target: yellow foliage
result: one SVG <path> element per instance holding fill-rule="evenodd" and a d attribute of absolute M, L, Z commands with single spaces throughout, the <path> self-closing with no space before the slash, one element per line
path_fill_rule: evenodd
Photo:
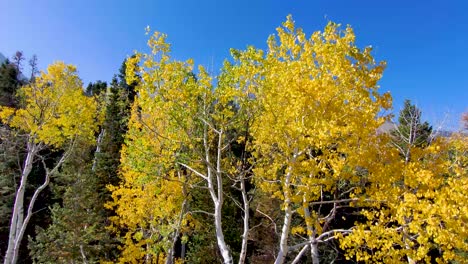
<path fill-rule="evenodd" d="M 122 151 L 121 167 L 122 185 L 111 187 L 114 201 L 107 206 L 116 210 L 117 216 L 112 219 L 116 231 L 120 229 L 129 230 L 124 234 L 120 234 L 125 244 L 122 250 L 123 258 L 139 260 L 144 254 L 153 256 L 158 252 L 167 253 L 170 248 L 170 240 L 177 230 L 187 233 L 196 228 L 196 222 L 182 205 L 189 200 L 187 188 L 193 183 L 211 190 L 210 197 L 218 203 L 222 203 L 222 178 L 226 174 L 237 176 L 239 164 L 225 155 L 225 145 L 235 141 L 243 141 L 247 139 L 227 134 L 249 121 L 249 112 L 245 110 L 252 104 L 249 82 L 241 81 L 241 87 L 236 85 L 242 74 L 237 69 L 227 63 L 218 79 L 219 83 L 217 88 L 213 89 L 213 80 L 202 66 L 195 76 L 193 60 L 181 61 L 172 60 L 169 54 L 170 46 L 166 41 L 166 35 L 156 32 L 150 37 L 148 44 L 152 52 L 148 54 L 136 54 L 127 60 L 127 83 L 138 83 L 136 90 L 138 95 L 134 103 L 125 145 Z M 212 181 L 220 188 L 216 191 Z M 215 147 L 216 143 L 223 145 Z"/>
<path fill-rule="evenodd" d="M 382 144 L 379 159 L 385 157 L 386 163 L 377 162 L 372 168 L 369 179 L 371 183 L 365 194 L 375 201 L 374 205 L 380 204 L 385 210 L 380 210 L 379 215 L 369 212 L 365 215 L 369 221 L 364 224 L 358 224 L 353 233 L 341 239 L 341 247 L 346 250 L 348 255 L 362 261 L 404 263 L 409 258 L 417 262 L 431 263 L 431 258 L 427 255 L 434 250 L 441 253 L 435 260 L 440 263 L 455 261 L 462 263 L 466 262 L 463 252 L 468 252 L 468 244 L 467 207 L 468 192 L 465 187 L 468 182 L 467 163 L 467 143 L 466 136 L 456 135 L 449 139 L 439 139 L 426 148 L 412 150 L 411 161 L 404 163 L 398 156 L 393 154 L 395 150 Z"/>
<path fill-rule="evenodd" d="M 190 136 L 191 131 L 186 129 L 201 121 L 191 118 L 198 114 L 197 102 L 210 90 L 209 86 L 198 85 L 190 74 L 193 69 L 192 62 L 171 61 L 169 56 L 170 46 L 165 42 L 166 36 L 156 32 L 149 40 L 148 44 L 152 50 L 151 54 L 137 54 L 127 60 L 127 83 L 138 83 L 136 90 L 138 94 L 133 105 L 125 144 L 122 150 L 120 174 L 123 182 L 118 186 L 109 186 L 114 200 L 106 206 L 115 210 L 116 216 L 112 218 L 112 229 L 117 233 L 121 230 L 126 230 L 124 234 L 120 234 L 123 244 L 120 262 L 138 262 L 148 258 L 154 259 L 166 255 L 171 248 L 176 229 L 183 234 L 193 229 L 193 222 L 183 206 L 184 201 L 189 199 L 187 187 L 191 181 L 191 174 L 176 163 L 186 159 L 183 149 L 190 148 L 198 139 Z M 211 83 L 202 77 L 200 82 Z M 191 164 L 196 168 L 199 164 Z"/>
<path fill-rule="evenodd" d="M 97 128 L 97 105 L 95 99 L 84 96 L 82 83 L 77 74 L 76 68 L 71 65 L 67 65 L 62 62 L 56 62 L 48 67 L 46 72 L 42 72 L 36 79 L 34 83 L 21 87 L 18 92 L 21 99 L 21 106 L 18 110 L 5 107 L 0 108 L 0 119 L 4 122 L 8 123 L 11 127 L 21 130 L 30 135 L 31 139 L 37 143 L 42 142 L 52 147 L 61 147 L 69 140 L 76 137 L 79 137 L 86 142 L 90 142 L 94 141 L 94 134 Z"/>
<path fill-rule="evenodd" d="M 282 27 L 277 28 L 277 36 L 271 36 L 268 41 L 268 50 L 264 57 L 253 56 L 262 52 L 251 54 L 251 59 L 257 62 L 241 64 L 245 71 L 254 71 L 250 76 L 257 76 L 255 94 L 260 109 L 252 129 L 254 141 L 253 150 L 257 164 L 254 170 L 256 184 L 274 197 L 284 201 L 283 208 L 305 208 L 295 210 L 304 220 L 304 226 L 308 227 L 308 236 L 318 236 L 322 233 L 325 221 L 320 219 L 326 216 L 315 212 L 307 213 L 310 203 L 323 199 L 322 192 L 337 193 L 336 199 L 349 198 L 337 192 L 343 182 L 349 186 L 359 192 L 360 176 L 356 168 L 366 168 L 365 160 L 371 155 L 377 140 L 376 131 L 385 118 L 379 118 L 379 112 L 391 106 L 391 97 L 387 94 L 379 94 L 377 83 L 381 77 L 385 66 L 384 62 L 376 63 L 370 54 L 371 48 L 360 49 L 356 47 L 354 33 L 350 27 L 342 30 L 339 24 L 329 23 L 323 32 L 315 32 L 308 38 L 302 30 L 296 28 L 290 15 Z M 294 227 L 292 233 L 301 233 L 304 227 Z M 259 68 L 252 68 L 251 64 L 263 66 Z M 354 191 L 346 192 L 352 196 Z M 247 50 L 242 56 L 249 55 Z"/>

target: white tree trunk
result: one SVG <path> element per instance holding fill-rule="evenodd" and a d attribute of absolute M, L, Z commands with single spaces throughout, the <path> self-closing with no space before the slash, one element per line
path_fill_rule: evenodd
<path fill-rule="evenodd" d="M 289 250 L 288 241 L 292 216 L 291 202 L 289 192 L 290 184 L 292 173 L 292 168 L 288 167 L 287 173 L 285 179 L 283 190 L 285 201 L 284 200 L 285 207 L 284 211 L 285 211 L 284 221 L 283 224 L 280 241 L 280 249 L 274 263 L 277 264 L 283 264 L 286 258 L 286 256 Z M 297 155 L 297 150 L 293 157 L 292 162 L 295 162 Z"/>
<path fill-rule="evenodd" d="M 242 264 L 246 262 L 245 261 L 247 253 L 247 247 L 249 232 L 249 216 L 250 218 L 249 211 L 249 202 L 246 191 L 245 183 L 245 179 L 243 177 L 241 180 L 241 190 L 243 201 L 243 209 L 244 213 L 243 220 L 243 226 L 242 243 L 240 255 L 238 264 Z"/>
<path fill-rule="evenodd" d="M 176 247 L 177 241 L 179 237 L 183 219 L 185 214 L 186 214 L 188 201 L 186 197 L 187 197 L 187 193 L 185 184 L 184 182 L 183 190 L 184 200 L 181 207 L 181 211 L 179 217 L 176 227 L 176 228 L 173 234 L 171 247 L 168 251 L 168 252 L 165 263 L 168 264 L 172 264 L 174 263 Z"/>
<path fill-rule="evenodd" d="M 304 196 L 303 200 L 304 206 L 303 205 L 305 221 L 307 226 L 307 231 L 309 239 L 310 245 L 311 255 L 313 264 L 319 264 L 319 258 L 318 243 L 316 239 L 316 231 L 311 224 L 311 216 L 309 208 L 309 205 Z"/>
<path fill-rule="evenodd" d="M 292 215 L 291 203 L 289 195 L 289 188 L 290 182 L 291 172 L 288 172 L 287 176 L 286 174 L 285 184 L 284 189 L 285 187 L 284 195 L 285 193 L 285 213 L 283 225 L 281 234 L 280 243 L 280 249 L 278 253 L 278 255 L 275 261 L 275 264 L 280 264 L 284 263 L 287 254 L 289 250 L 288 243 L 288 238 L 289 234 Z"/>
<path fill-rule="evenodd" d="M 411 249 L 411 248 L 407 240 L 408 240 L 408 236 L 407 232 L 406 227 L 403 227 L 403 241 L 405 245 L 405 248 L 410 251 Z M 414 264 L 416 263 L 408 254 L 407 257 L 408 264 Z M 405 219 L 405 223 L 408 224 L 410 223 L 409 219 Z"/>
<path fill-rule="evenodd" d="M 103 139 L 105 135 L 105 129 L 102 129 L 97 139 L 96 145 L 96 149 L 94 155 L 93 163 L 92 168 L 93 173 L 96 169 L 98 158 L 98 156 L 101 152 L 101 147 Z"/>
<path fill-rule="evenodd" d="M 233 264 L 233 259 L 228 246 L 225 241 L 222 225 L 222 217 L 223 195 L 223 186 L 221 166 L 222 160 L 222 140 L 223 132 L 212 129 L 218 134 L 218 138 L 215 161 L 216 167 L 214 170 L 212 167 L 210 155 L 210 146 L 208 142 L 208 125 L 206 122 L 205 125 L 203 139 L 205 154 L 205 160 L 207 167 L 205 176 L 201 175 L 207 181 L 208 189 L 214 205 L 214 219 L 215 229 L 218 247 L 223 258 L 223 263 L 228 264 Z M 216 177 L 216 187 L 214 183 L 214 177 Z"/>
<path fill-rule="evenodd" d="M 408 264 L 415 264 L 416 263 L 411 257 L 407 256 Z"/>
<path fill-rule="evenodd" d="M 286 256 L 289 250 L 288 243 L 288 238 L 292 216 L 292 212 L 289 199 L 285 201 L 286 205 L 285 206 L 285 213 L 281 236 L 280 241 L 280 249 L 278 253 L 277 257 L 274 263 L 277 264 L 283 264 L 286 258 Z"/>
<path fill-rule="evenodd" d="M 46 173 L 46 178 L 43 184 L 38 188 L 37 188 L 32 197 L 28 207 L 27 215 L 22 224 L 20 230 L 16 235 L 16 236 L 13 253 L 13 257 L 11 263 L 16 263 L 17 261 L 19 250 L 24 233 L 33 213 L 32 211 L 34 207 L 35 202 L 37 199 L 41 191 L 46 188 L 50 181 L 50 174 L 47 170 Z"/>
<path fill-rule="evenodd" d="M 222 144 L 223 132 L 222 130 L 218 132 L 218 143 L 217 147 L 216 168 L 217 192 L 217 200 L 213 200 L 215 205 L 215 214 L 214 212 L 216 234 L 218 245 L 225 264 L 233 264 L 233 259 L 230 250 L 224 239 L 224 235 L 222 227 L 222 208 L 224 199 L 223 196 L 224 195 L 221 165 L 222 161 Z"/>
<path fill-rule="evenodd" d="M 215 203 L 215 211 L 214 215 L 215 221 L 215 226 L 217 242 L 219 248 L 222 256 L 223 258 L 223 263 L 226 264 L 231 264 L 233 263 L 233 259 L 230 251 L 225 241 L 222 226 L 222 220 L 221 222 L 222 216 L 221 211 L 222 207 L 220 203 Z"/>
<path fill-rule="evenodd" d="M 15 264 L 18 259 L 19 248 L 26 228 L 33 214 L 33 207 L 41 191 L 47 187 L 50 181 L 50 177 L 54 174 L 68 157 L 73 149 L 75 142 L 71 142 L 69 149 L 65 151 L 60 159 L 53 168 L 51 171 L 46 166 L 44 159 L 41 157 L 43 166 L 45 170 L 46 174 L 44 183 L 36 189 L 29 203 L 26 217 L 23 221 L 24 195 L 25 189 L 27 182 L 27 178 L 32 169 L 34 158 L 41 149 L 40 145 L 34 143 L 32 139 L 28 140 L 27 150 L 28 150 L 22 173 L 20 186 L 18 189 L 13 210 L 9 239 L 8 248 L 5 255 L 4 264 Z M 21 222 L 17 221 L 20 219 L 22 220 Z M 14 235 L 10 233 L 14 231 Z"/>
<path fill-rule="evenodd" d="M 311 253 L 312 259 L 313 264 L 319 264 L 319 257 L 318 244 L 315 240 L 314 242 L 310 244 L 311 249 Z"/>
<path fill-rule="evenodd" d="M 18 252 L 15 248 L 19 248 L 20 247 L 15 245 L 18 244 L 22 241 L 18 241 L 18 236 L 20 232 L 23 225 L 24 209 L 24 200 L 25 190 L 27 182 L 27 178 L 30 173 L 32 169 L 34 158 L 38 150 L 38 146 L 30 140 L 29 140 L 27 144 L 27 154 L 22 171 L 20 185 L 17 190 L 10 224 L 8 246 L 5 256 L 4 263 L 7 264 L 15 263 L 14 259 Z"/>

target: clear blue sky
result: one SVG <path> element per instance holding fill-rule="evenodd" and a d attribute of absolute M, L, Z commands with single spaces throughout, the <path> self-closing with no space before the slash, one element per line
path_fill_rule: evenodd
<path fill-rule="evenodd" d="M 39 59 L 41 70 L 57 59 L 77 65 L 81 77 L 85 83 L 98 80 L 109 81 L 117 71 L 123 59 L 135 50 L 145 50 L 146 40 L 144 29 L 148 24 L 152 29 L 168 34 L 169 40 L 173 45 L 173 56 L 178 59 L 194 58 L 196 64 L 202 64 L 216 72 L 224 58 L 228 57 L 230 47 L 244 49 L 248 44 L 264 49 L 267 37 L 274 32 L 288 14 L 292 14 L 296 24 L 308 33 L 322 29 L 329 20 L 344 24 L 350 24 L 355 30 L 358 46 L 363 47 L 369 45 L 374 46 L 374 56 L 379 60 L 387 60 L 388 66 L 380 85 L 382 91 L 390 91 L 394 98 L 394 106 L 396 114 L 405 98 L 412 99 L 423 111 L 424 117 L 436 126 L 445 120 L 444 127 L 457 128 L 460 114 L 468 109 L 468 69 L 465 65 L 468 60 L 468 0 L 442 0 L 438 1 L 424 0 L 389 1 L 345 0 L 245 0 L 173 1 L 149 0 L 134 1 L 126 0 L 89 0 L 75 1 L 53 0 L 30 1 L 20 0 L 0 0 L 0 52 L 9 57 L 17 50 L 22 50 L 27 58 L 36 53 Z"/>

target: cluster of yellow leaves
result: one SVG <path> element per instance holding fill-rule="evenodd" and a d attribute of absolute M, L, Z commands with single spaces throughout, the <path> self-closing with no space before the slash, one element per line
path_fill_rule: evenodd
<path fill-rule="evenodd" d="M 341 239 L 341 247 L 346 250 L 348 257 L 353 257 L 360 261 L 366 261 L 392 263 L 410 261 L 431 263 L 435 259 L 440 263 L 446 263 L 452 261 L 466 262 L 464 253 L 468 252 L 468 207 L 466 203 L 468 196 L 466 185 L 468 181 L 468 148 L 466 136 L 457 135 L 449 139 L 445 140 L 440 139 L 434 142 L 428 148 L 422 149 L 415 148 L 411 150 L 412 155 L 411 161 L 405 163 L 391 147 L 382 145 L 379 160 L 374 163 L 369 172 L 369 186 L 366 190 L 366 194 L 373 202 L 365 204 L 372 209 L 365 210 L 364 214 L 368 220 L 363 224 L 357 224 L 356 229 L 349 235 Z"/>
<path fill-rule="evenodd" d="M 285 205 L 294 204 L 293 208 L 309 206 L 309 202 L 316 201 L 320 198 L 321 191 L 334 192 L 341 181 L 357 182 L 359 179 L 354 170 L 366 156 L 377 128 L 384 120 L 377 115 L 381 110 L 390 107 L 392 98 L 387 94 L 379 95 L 377 83 L 382 75 L 385 66 L 384 62 L 376 63 L 370 54 L 371 48 L 359 49 L 354 44 L 355 35 L 350 27 L 341 32 L 339 25 L 329 23 L 323 32 L 315 32 L 308 39 L 301 29 L 296 29 L 290 16 L 278 30 L 277 37 L 271 36 L 268 42 L 269 49 L 265 57 L 261 62 L 263 66 L 256 96 L 261 109 L 252 129 L 254 140 L 254 152 L 259 162 L 255 170 L 256 183 L 264 190 L 285 201 Z M 320 234 L 321 230 L 320 215 L 313 213 L 308 217 L 298 209 L 299 214 Z M 294 228 L 293 232 L 304 232 L 299 228 Z"/>
<path fill-rule="evenodd" d="M 226 131 L 232 131 L 249 121 L 246 110 L 253 99 L 249 97 L 251 84 L 244 80 L 239 81 L 242 69 L 226 63 L 222 73 L 219 77 L 218 87 L 213 88 L 212 80 L 203 67 L 199 67 L 196 76 L 194 73 L 193 60 L 188 60 L 184 62 L 172 60 L 169 55 L 170 47 L 166 40 L 166 35 L 157 32 L 149 38 L 148 45 L 151 49 L 151 53 L 147 54 L 138 53 L 127 61 L 127 83 L 138 83 L 136 89 L 138 94 L 134 104 L 125 146 L 122 152 L 122 185 L 112 188 L 114 202 L 107 205 L 115 210 L 117 215 L 113 220 L 116 229 L 124 227 L 129 232 L 123 235 L 125 242 L 122 261 L 136 261 L 149 253 L 144 247 L 159 247 L 162 252 L 167 252 L 169 244 L 163 244 L 177 227 L 177 219 L 184 209 L 182 205 L 185 199 L 189 199 L 183 189 L 194 183 L 201 184 L 204 180 L 207 188 L 215 188 L 220 182 L 213 183 L 211 178 L 219 156 L 214 149 L 224 153 L 226 142 L 246 140 L 233 135 L 226 135 Z M 236 174 L 238 164 L 221 154 L 219 165 L 224 173 Z M 151 234 L 158 239 L 141 241 L 149 235 L 136 238 L 134 234 L 141 234 L 140 228 L 146 230 L 152 222 L 154 231 L 144 233 Z M 193 227 L 193 221 L 188 221 L 189 212 L 182 212 L 186 225 Z M 219 202 L 223 199 L 220 194 L 209 193 Z M 221 141 L 222 146 L 215 147 Z"/>
<path fill-rule="evenodd" d="M 118 215 L 112 219 L 115 230 L 126 230 L 121 236 L 124 244 L 121 262 L 136 263 L 144 258 L 158 260 L 169 251 L 171 237 L 178 228 L 184 233 L 194 226 L 183 206 L 188 197 L 186 187 L 204 182 L 214 202 L 222 202 L 222 187 L 215 193 L 215 184 L 222 186 L 223 175 L 236 177 L 241 163 L 222 154 L 234 142 L 246 144 L 253 153 L 254 181 L 263 191 L 283 201 L 282 208 L 303 218 L 302 223 L 288 229 L 287 233 L 317 237 L 325 231 L 327 219 L 310 204 L 323 198 L 324 191 L 334 195 L 333 199 L 354 200 L 346 205 L 362 206 L 367 222 L 357 223 L 350 235 L 336 235 L 348 257 L 367 262 L 398 263 L 407 258 L 413 261 L 431 261 L 429 254 L 435 250 L 441 253 L 438 262 L 462 261 L 460 252 L 467 252 L 467 190 L 467 139 L 461 135 L 448 141 L 438 140 L 426 149 L 411 149 L 411 161 L 406 164 L 384 135 L 377 135 L 377 129 L 385 120 L 378 114 L 391 106 L 391 95 L 378 93 L 378 84 L 386 64 L 374 62 L 370 48 L 358 49 L 355 44 L 355 37 L 351 28 L 329 23 L 323 32 L 315 32 L 308 38 L 289 18 L 268 41 L 268 52 L 249 47 L 246 51 L 231 50 L 235 64 L 226 62 L 214 88 L 212 79 L 201 66 L 195 76 L 192 61 L 174 61 L 169 57 L 170 47 L 164 34 L 156 33 L 147 41 L 152 51 L 148 54 L 138 53 L 127 61 L 127 83 L 138 83 L 126 144 L 122 151 L 121 184 L 112 188 L 114 201 L 108 204 Z M 216 184 L 211 177 L 215 172 L 219 176 Z M 222 161 L 214 166 L 216 158 L 222 157 Z M 242 135 L 234 133 L 247 129 Z"/>
<path fill-rule="evenodd" d="M 205 100 L 209 101 L 211 81 L 201 67 L 198 83 L 192 74 L 193 64 L 190 60 L 186 62 L 172 61 L 169 56 L 170 47 L 164 34 L 156 33 L 147 41 L 152 51 L 149 55 L 138 53 L 127 61 L 127 83 L 138 83 L 137 90 L 138 95 L 135 99 L 126 139 L 126 143 L 122 151 L 121 166 L 122 184 L 111 187 L 112 194 L 114 201 L 106 206 L 114 209 L 117 215 L 112 218 L 114 231 L 127 230 L 125 234 L 120 235 L 124 243 L 120 262 L 125 263 L 129 262 L 134 263 L 149 258 L 155 260 L 169 252 L 175 230 L 179 229 L 183 234 L 193 227 L 193 222 L 183 207 L 183 202 L 190 198 L 185 189 L 192 180 L 189 172 L 181 168 L 176 162 L 189 163 L 190 156 L 186 151 L 202 141 L 196 135 L 200 120 L 193 118 L 200 115 L 199 102 Z M 195 169 L 201 164 L 191 164 Z"/>
<path fill-rule="evenodd" d="M 108 187 L 112 192 L 113 201 L 105 205 L 116 212 L 116 216 L 111 217 L 112 224 L 111 229 L 120 235 L 122 242 L 121 253 L 119 263 L 138 263 L 145 259 L 155 261 L 159 259 L 163 260 L 171 244 L 171 235 L 178 222 L 182 203 L 185 198 L 182 191 L 184 179 L 177 175 L 175 170 L 165 167 L 159 155 L 163 155 L 163 149 L 159 142 L 152 137 L 153 133 L 142 125 L 136 105 L 133 109 L 126 141 L 128 143 L 122 148 L 121 169 L 122 180 L 120 185 Z"/>
<path fill-rule="evenodd" d="M 21 99 L 21 108 L 15 109 L 4 107 L 0 108 L 0 116 L 1 120 L 10 126 L 18 129 L 30 135 L 31 139 L 37 143 L 42 142 L 49 146 L 59 148 L 69 140 L 75 137 L 80 137 L 83 141 L 92 142 L 94 139 L 94 133 L 96 129 L 96 123 L 97 105 L 95 99 L 84 96 L 82 83 L 77 74 L 76 68 L 71 65 L 67 65 L 62 62 L 56 62 L 48 67 L 46 72 L 42 72 L 36 79 L 34 83 L 21 87 L 18 92 Z"/>

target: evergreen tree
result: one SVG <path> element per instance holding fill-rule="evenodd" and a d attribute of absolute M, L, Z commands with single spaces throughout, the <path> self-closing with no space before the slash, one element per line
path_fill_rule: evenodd
<path fill-rule="evenodd" d="M 7 60 L 0 65 L 0 105 L 13 107 L 17 104 L 15 97 L 17 89 L 23 84 L 18 78 L 19 74 L 19 70 L 15 66 Z"/>
<path fill-rule="evenodd" d="M 117 174 L 120 163 L 120 152 L 127 126 L 128 115 L 131 103 L 129 90 L 133 86 L 123 85 L 124 81 L 117 74 L 112 81 L 109 88 L 103 80 L 88 84 L 86 91 L 87 96 L 95 96 L 102 102 L 101 106 L 104 118 L 94 150 L 91 148 L 81 147 L 79 151 L 74 153 L 73 161 L 66 164 L 60 178 L 60 182 L 54 186 L 55 195 L 61 199 L 51 208 L 52 224 L 45 229 L 39 228 L 35 239 L 30 239 L 30 256 L 39 263 L 72 263 L 76 262 L 89 263 L 96 263 L 100 261 L 113 261 L 116 257 L 118 244 L 116 239 L 111 235 L 106 228 L 109 224 L 107 220 L 111 212 L 105 209 L 103 204 L 111 198 L 106 186 L 110 184 L 116 184 L 118 180 Z"/>
<path fill-rule="evenodd" d="M 106 218 L 101 195 L 102 189 L 99 185 L 99 179 L 91 172 L 91 148 L 84 146 L 80 146 L 68 163 L 64 165 L 63 170 L 57 177 L 60 183 L 54 186 L 55 195 L 61 198 L 61 203 L 57 203 L 51 207 L 52 224 L 45 229 L 37 228 L 37 235 L 34 240 L 30 237 L 29 247 L 31 257 L 39 263 L 96 263 L 101 260 L 110 260 L 114 244 L 106 229 Z"/>
<path fill-rule="evenodd" d="M 105 115 L 99 138 L 93 167 L 93 171 L 100 180 L 102 189 L 107 197 L 108 195 L 106 185 L 111 184 L 116 184 L 118 181 L 118 170 L 120 163 L 120 151 L 124 142 L 124 136 L 127 130 L 130 111 L 135 95 L 135 89 L 136 83 L 128 85 L 125 80 L 126 60 L 124 60 L 118 74 L 113 77 L 109 89 L 107 89 L 105 94 L 101 94 L 105 103 Z"/>
<path fill-rule="evenodd" d="M 18 165 L 18 159 L 19 151 L 24 142 L 21 138 L 17 138 L 8 127 L 1 125 L 0 128 L 0 199 L 0 252 L 5 252 L 7 248 L 8 235 L 9 231 L 9 221 L 11 217 L 12 206 L 14 201 L 14 197 L 16 188 L 16 184 L 18 179 L 17 175 Z"/>
<path fill-rule="evenodd" d="M 99 95 L 99 94 L 104 92 L 105 94 L 107 87 L 107 83 L 99 80 L 97 82 L 93 83 L 89 83 L 86 89 L 86 95 L 90 96 Z"/>
<path fill-rule="evenodd" d="M 398 120 L 398 125 L 395 129 L 391 131 L 392 142 L 398 149 L 401 154 L 405 159 L 406 162 L 408 162 L 410 158 L 410 152 L 411 148 L 416 147 L 423 147 L 427 146 L 430 142 L 430 138 L 432 131 L 432 126 L 430 126 L 428 122 L 422 122 L 421 117 L 422 113 L 415 105 L 411 104 L 410 100 L 405 100 L 403 109 L 400 112 Z"/>

